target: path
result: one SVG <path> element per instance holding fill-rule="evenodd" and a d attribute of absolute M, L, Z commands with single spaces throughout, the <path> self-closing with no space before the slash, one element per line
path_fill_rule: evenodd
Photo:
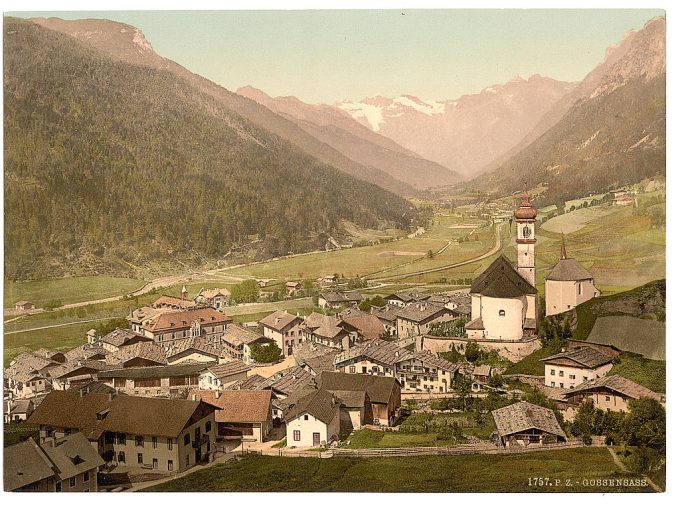
<path fill-rule="evenodd" d="M 613 459 L 615 463 L 623 472 L 628 473 L 632 473 L 623 463 L 618 457 L 614 450 L 610 446 L 606 446 Z M 651 480 L 648 476 L 643 474 L 643 476 L 649 484 L 656 492 L 663 493 L 663 489 Z"/>
<path fill-rule="evenodd" d="M 19 333 L 36 331 L 41 330 L 54 328 L 66 326 L 82 324 L 91 322 L 95 322 L 109 320 L 112 318 L 110 317 L 106 317 L 102 318 L 98 318 L 85 320 L 81 320 L 63 323 L 57 324 L 18 330 L 10 331 L 4 331 L 5 335 L 15 334 Z"/>
<path fill-rule="evenodd" d="M 392 276 L 380 277 L 379 280 L 389 280 L 402 279 L 419 275 L 441 271 L 465 265 L 479 261 L 489 257 L 500 251 L 502 247 L 501 228 L 500 226 L 496 226 L 496 242 L 493 248 L 479 256 L 470 259 L 455 263 L 420 271 L 403 274 L 400 274 Z"/>

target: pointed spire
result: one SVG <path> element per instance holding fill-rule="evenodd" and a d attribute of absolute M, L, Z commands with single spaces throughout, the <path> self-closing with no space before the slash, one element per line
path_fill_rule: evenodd
<path fill-rule="evenodd" d="M 567 259 L 566 247 L 565 242 L 564 232 L 562 232 L 562 239 L 561 244 L 560 259 L 562 260 Z"/>

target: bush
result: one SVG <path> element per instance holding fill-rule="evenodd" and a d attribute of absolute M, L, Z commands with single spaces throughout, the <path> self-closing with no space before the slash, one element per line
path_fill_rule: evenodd
<path fill-rule="evenodd" d="M 281 358 L 281 351 L 277 345 L 273 344 L 261 345 L 256 343 L 252 345 L 251 350 L 251 354 L 254 360 L 259 363 L 271 363 Z"/>

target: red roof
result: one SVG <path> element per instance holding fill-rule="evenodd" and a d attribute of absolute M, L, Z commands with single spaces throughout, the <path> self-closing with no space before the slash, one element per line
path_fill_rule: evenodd
<path fill-rule="evenodd" d="M 172 329 L 189 329 L 194 321 L 198 321 L 201 326 L 213 325 L 223 323 L 227 323 L 232 321 L 231 317 L 226 316 L 213 308 L 209 307 L 176 312 L 170 312 L 161 314 L 145 328 L 150 331 L 154 332 Z"/>
<path fill-rule="evenodd" d="M 236 423 L 267 422 L 270 414 L 272 394 L 270 390 L 227 390 L 222 392 L 218 399 L 215 396 L 215 391 L 207 390 L 194 390 L 189 392 L 188 400 L 202 400 L 221 409 L 215 412 L 215 418 L 217 423 Z"/>

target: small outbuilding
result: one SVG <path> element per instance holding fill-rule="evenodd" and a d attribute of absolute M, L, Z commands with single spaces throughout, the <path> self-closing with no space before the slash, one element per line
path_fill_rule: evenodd
<path fill-rule="evenodd" d="M 503 447 L 518 446 L 526 447 L 531 446 L 552 444 L 566 441 L 566 435 L 559 424 L 553 411 L 547 408 L 523 401 L 492 411 L 492 415 L 497 429 L 495 435 L 498 445 Z"/>

